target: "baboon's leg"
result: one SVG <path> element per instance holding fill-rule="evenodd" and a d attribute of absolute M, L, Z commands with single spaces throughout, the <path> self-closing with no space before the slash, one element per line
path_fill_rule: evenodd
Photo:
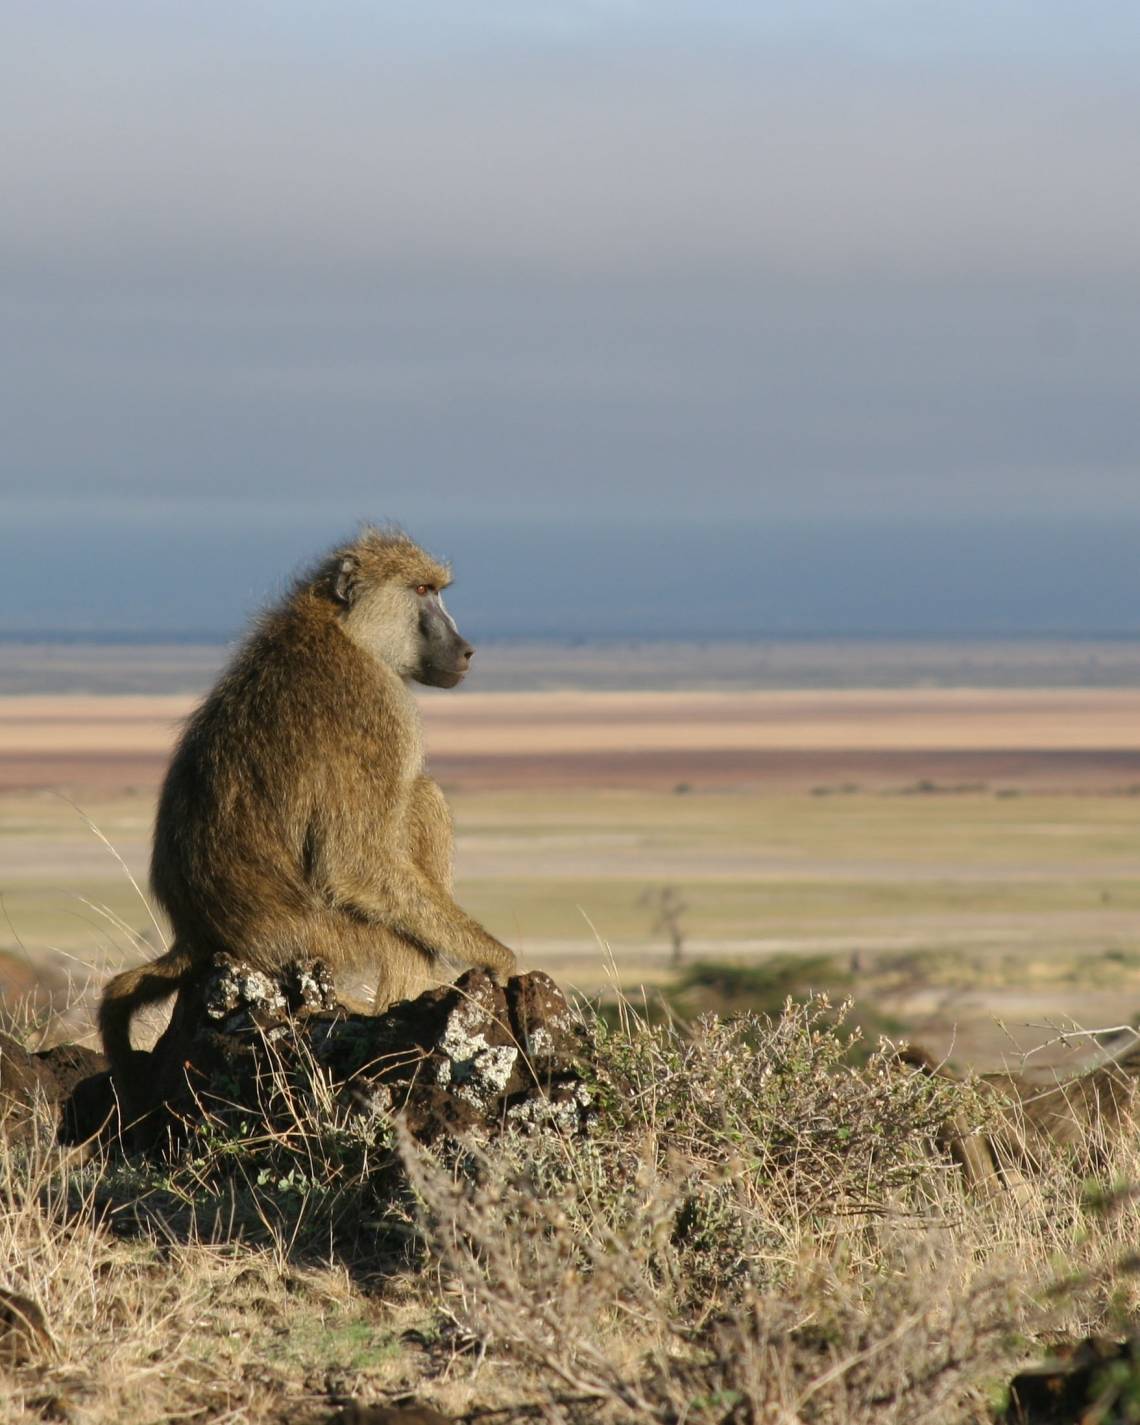
<path fill-rule="evenodd" d="M 353 1013 L 378 1013 L 396 1001 L 416 996 L 445 977 L 435 958 L 390 928 L 330 908 L 324 912 L 288 920 L 282 919 L 255 929 L 251 938 L 255 949 L 246 962 L 274 975 L 293 959 L 321 959 L 333 973 L 338 1001 Z M 177 1035 L 178 1003 L 166 1035 Z M 374 997 L 364 987 L 374 973 L 378 977 Z M 276 944 L 271 943 L 276 930 Z"/>
<path fill-rule="evenodd" d="M 407 842 L 411 863 L 425 874 L 429 881 L 443 892 L 448 902 L 461 915 L 453 901 L 453 818 L 441 788 L 430 778 L 421 774 L 414 784 L 409 807 Z M 515 958 L 512 952 L 492 940 L 495 952 L 490 957 L 474 959 L 471 963 L 483 964 L 501 974 L 515 972 Z"/>
<path fill-rule="evenodd" d="M 453 823 L 450 811 L 440 787 L 429 777 L 420 774 L 413 787 L 407 821 L 407 844 L 410 858 L 432 882 L 450 896 L 452 891 L 453 865 Z M 368 932 L 374 942 L 376 961 L 379 972 L 372 1012 L 380 1013 L 390 1005 L 404 999 L 413 997 L 443 979 L 440 962 L 413 943 L 386 927 L 370 926 Z"/>
<path fill-rule="evenodd" d="M 372 1010 L 375 1014 L 381 1013 L 394 1003 L 415 997 L 446 979 L 446 972 L 441 962 L 398 934 L 384 927 L 371 927 L 378 974 Z"/>
<path fill-rule="evenodd" d="M 443 853 L 449 839 L 442 830 L 439 793 L 418 787 L 416 816 L 412 818 L 408 809 L 401 824 L 379 827 L 377 842 L 368 848 L 331 837 L 320 848 L 320 873 L 332 904 L 346 915 L 396 933 L 433 956 L 488 969 L 501 978 L 515 973 L 516 955 L 456 904 L 448 890 L 412 857 L 409 843 L 414 825 L 418 831 L 421 855 L 431 855 L 437 875 L 442 874 Z"/>

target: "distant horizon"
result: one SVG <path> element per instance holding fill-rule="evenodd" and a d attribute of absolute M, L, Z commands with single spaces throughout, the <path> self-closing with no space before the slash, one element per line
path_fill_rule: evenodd
<path fill-rule="evenodd" d="M 936 646 L 1027 644 L 1048 644 L 1081 646 L 1140 643 L 1140 625 L 1132 629 L 1073 631 L 1038 629 L 998 631 L 974 630 L 844 630 L 762 631 L 727 635 L 691 633 L 676 635 L 660 632 L 614 632 L 594 634 L 527 632 L 480 635 L 480 645 L 503 646 L 542 645 L 566 649 L 639 645 L 720 646 L 775 644 L 918 644 Z M 165 647 L 225 648 L 240 639 L 249 627 L 248 623 L 230 630 L 110 629 L 0 629 L 1 645 L 158 648 Z"/>
<path fill-rule="evenodd" d="M 1140 636 L 1106 639 L 1041 637 L 959 638 L 787 636 L 700 640 L 608 635 L 600 639 L 503 637 L 477 641 L 477 657 L 463 693 L 583 691 L 610 692 L 752 691 L 771 690 L 973 688 L 1140 688 Z M 0 695 L 204 693 L 233 654 L 234 642 L 148 642 L 72 636 L 53 642 L 0 636 Z"/>

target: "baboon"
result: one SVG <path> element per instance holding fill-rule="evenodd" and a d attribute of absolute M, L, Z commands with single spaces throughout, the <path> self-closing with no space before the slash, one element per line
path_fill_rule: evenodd
<path fill-rule="evenodd" d="M 171 948 L 156 960 L 116 976 L 105 988 L 98 1021 L 122 1107 L 132 1107 L 130 1020 L 140 1007 L 188 988 L 219 951 L 269 972 L 298 957 L 318 956 L 333 967 L 379 969 L 376 1010 L 426 987 L 441 959 L 483 966 L 502 977 L 514 971 L 515 956 L 454 902 L 451 892 L 453 825 L 440 787 L 424 773 L 420 718 L 408 682 L 454 688 L 466 674 L 473 652 L 441 602 L 451 573 L 401 532 L 366 527 L 356 540 L 329 555 L 260 621 L 182 733 L 162 787 L 155 826 L 150 885 L 174 928 Z"/>

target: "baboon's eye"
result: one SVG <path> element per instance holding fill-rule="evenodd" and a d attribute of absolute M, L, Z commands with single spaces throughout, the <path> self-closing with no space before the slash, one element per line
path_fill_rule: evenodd
<path fill-rule="evenodd" d="M 415 591 L 419 596 L 425 596 L 436 591 L 435 585 L 424 583 L 416 586 Z"/>

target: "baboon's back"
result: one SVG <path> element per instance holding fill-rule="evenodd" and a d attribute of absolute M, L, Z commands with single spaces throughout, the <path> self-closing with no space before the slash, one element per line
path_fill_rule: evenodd
<path fill-rule="evenodd" d="M 169 768 L 159 802 L 151 870 L 153 890 L 170 917 L 177 937 L 190 939 L 198 956 L 220 949 L 247 952 L 265 924 L 286 923 L 323 909 L 320 895 L 310 878 L 315 818 L 359 814 L 366 787 L 369 744 L 384 734 L 374 673 L 333 622 L 314 609 L 288 609 L 270 617 L 253 636 L 186 727 Z"/>

